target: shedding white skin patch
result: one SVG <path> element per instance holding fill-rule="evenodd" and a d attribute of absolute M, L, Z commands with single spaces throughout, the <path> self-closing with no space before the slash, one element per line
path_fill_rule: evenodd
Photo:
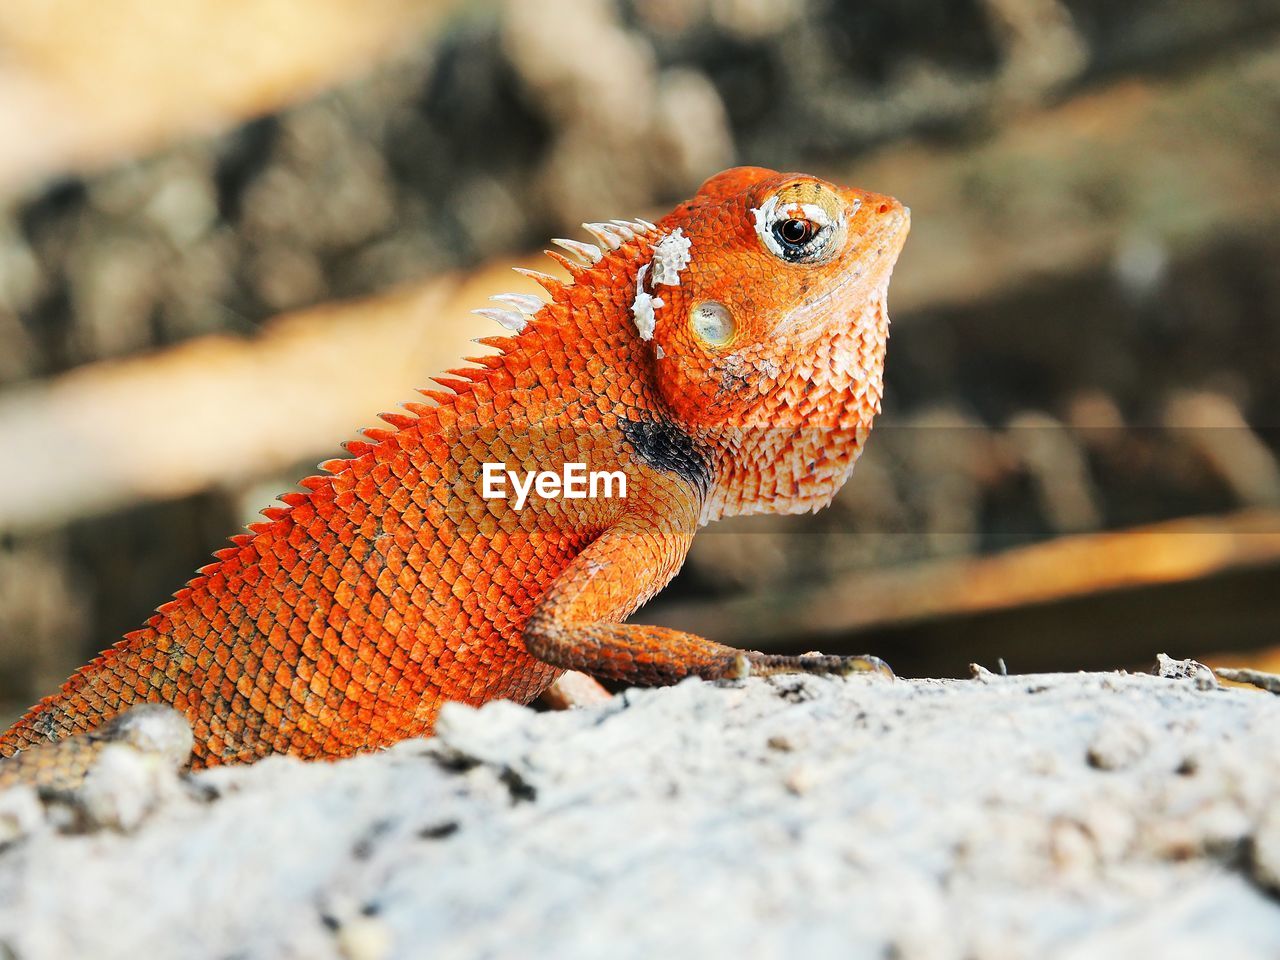
<path fill-rule="evenodd" d="M 775 213 L 778 202 L 778 197 L 772 196 L 760 208 L 753 208 L 751 212 L 754 218 L 754 227 L 761 240 L 769 250 L 777 256 L 783 256 L 783 250 L 772 235 L 772 225 L 775 220 Z"/>
<path fill-rule="evenodd" d="M 656 324 L 655 310 L 665 305 L 663 300 L 644 291 L 644 280 L 649 268 L 648 263 L 639 269 L 636 279 L 636 294 L 631 308 L 636 328 L 641 339 L 646 341 L 652 339 Z"/>
<path fill-rule="evenodd" d="M 691 263 L 691 241 L 683 235 L 682 229 L 678 228 L 666 236 L 655 246 L 651 264 L 653 269 L 652 278 L 653 284 L 678 286 L 680 282 L 680 273 Z"/>
<path fill-rule="evenodd" d="M 650 263 L 641 267 L 636 278 L 636 294 L 631 308 L 637 330 L 642 340 L 651 340 L 654 334 L 656 319 L 655 311 L 665 305 L 662 299 L 644 291 L 644 278 L 652 267 L 651 281 L 654 286 L 660 285 L 679 286 L 680 274 L 691 262 L 691 241 L 684 236 L 682 229 L 678 228 L 664 237 L 654 246 Z M 663 355 L 659 346 L 657 358 L 661 359 Z"/>

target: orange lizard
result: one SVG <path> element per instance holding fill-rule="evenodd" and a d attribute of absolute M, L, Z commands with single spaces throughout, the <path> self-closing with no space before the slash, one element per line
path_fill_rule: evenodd
<path fill-rule="evenodd" d="M 409 403 L 331 462 L 238 536 L 147 622 L 75 673 L 59 692 L 38 703 L 0 739 L 0 756 L 95 729 L 134 704 L 151 701 L 176 707 L 192 725 L 195 767 L 285 753 L 309 758 L 345 756 L 430 732 L 443 701 L 533 700 L 567 669 L 636 684 L 667 684 L 691 675 L 712 679 L 788 671 L 833 673 L 885 669 L 875 657 L 791 657 L 739 651 L 687 633 L 621 622 L 674 577 L 699 526 L 725 515 L 808 512 L 826 505 L 849 476 L 880 406 L 890 274 L 909 228 L 909 212 L 891 198 L 758 167 L 721 172 L 657 224 L 639 220 L 584 225 L 600 245 L 555 241 L 582 259 L 550 253 L 571 274 L 571 283 L 529 271 L 550 300 L 512 293 L 486 312 L 515 334 L 480 341 L 498 351 L 436 380 L 445 390 L 422 390 L 432 403 Z"/>

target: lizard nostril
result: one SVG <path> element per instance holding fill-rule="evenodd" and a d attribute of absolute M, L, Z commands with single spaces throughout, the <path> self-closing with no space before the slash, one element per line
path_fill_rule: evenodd
<path fill-rule="evenodd" d="M 886 214 L 890 209 L 890 205 L 887 201 L 879 205 L 878 209 L 878 213 L 882 215 Z"/>

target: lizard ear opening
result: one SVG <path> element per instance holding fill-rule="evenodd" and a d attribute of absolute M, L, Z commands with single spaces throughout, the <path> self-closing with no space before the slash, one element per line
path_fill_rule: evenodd
<path fill-rule="evenodd" d="M 722 347 L 728 344 L 733 338 L 736 331 L 736 324 L 730 309 L 720 302 L 712 301 L 703 301 L 694 305 L 690 311 L 689 318 L 690 328 L 698 339 L 709 346 Z"/>

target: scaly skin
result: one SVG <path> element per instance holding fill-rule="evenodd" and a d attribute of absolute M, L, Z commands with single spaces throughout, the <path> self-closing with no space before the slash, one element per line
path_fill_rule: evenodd
<path fill-rule="evenodd" d="M 170 703 L 193 726 L 195 767 L 285 752 L 307 758 L 344 756 L 429 732 L 443 701 L 532 700 L 568 668 L 632 683 L 665 684 L 689 675 L 716 678 L 790 670 L 837 672 L 876 668 L 874 658 L 792 658 L 741 652 L 680 631 L 621 623 L 678 572 L 697 527 L 722 515 L 814 510 L 828 503 L 850 473 L 878 410 L 888 321 L 885 304 L 889 276 L 909 226 L 905 210 L 890 198 L 751 167 L 721 173 L 657 225 L 634 225 L 592 266 L 562 259 L 574 282 L 540 278 L 551 297 L 517 336 L 484 341 L 501 351 L 438 381 L 450 391 L 423 391 L 435 404 L 411 404 L 326 467 L 225 549 L 149 621 L 77 672 L 58 693 L 37 704 L 0 739 L 0 755 L 92 730 L 137 702 Z M 543 499 L 534 494 L 519 512 L 509 500 L 481 498 L 482 463 L 503 462 L 513 471 L 560 470 L 566 461 L 627 474 L 627 498 Z M 690 310 L 707 300 L 722 304 L 734 327 L 693 327 Z M 689 258 L 659 266 L 654 248 L 679 229 Z M 643 322 L 645 294 L 656 298 L 651 338 Z"/>

